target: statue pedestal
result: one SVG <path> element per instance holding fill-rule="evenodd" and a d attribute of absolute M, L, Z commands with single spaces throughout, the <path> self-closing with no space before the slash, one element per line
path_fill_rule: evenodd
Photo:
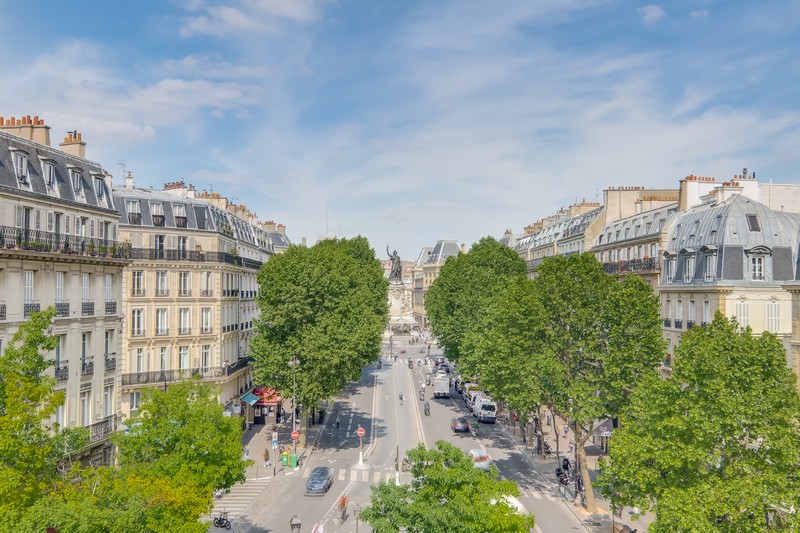
<path fill-rule="evenodd" d="M 402 280 L 390 280 L 388 291 L 389 315 L 389 327 L 390 331 L 395 331 L 399 329 L 407 329 L 401 326 L 406 326 L 410 333 L 411 329 L 417 325 L 413 317 L 412 296 L 412 291 L 411 287 L 404 284 Z"/>

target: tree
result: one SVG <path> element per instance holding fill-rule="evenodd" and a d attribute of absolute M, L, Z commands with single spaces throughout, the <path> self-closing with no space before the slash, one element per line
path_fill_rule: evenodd
<path fill-rule="evenodd" d="M 595 420 L 617 416 L 628 402 L 631 389 L 656 368 L 665 350 L 665 342 L 661 334 L 660 307 L 650 287 L 637 276 L 628 276 L 621 282 L 605 274 L 601 265 L 590 253 L 567 257 L 559 256 L 548 258 L 541 264 L 533 284 L 545 318 L 536 357 L 545 360 L 538 365 L 548 370 L 539 376 L 539 387 L 558 410 L 571 420 L 580 472 L 586 492 L 587 509 L 596 510 L 584 449 Z"/>
<path fill-rule="evenodd" d="M 796 386 L 796 378 L 786 366 L 786 353 L 781 341 L 769 332 L 758 338 L 737 326 L 735 319 L 728 319 L 718 313 L 711 324 L 686 331 L 675 351 L 671 377 L 664 380 L 651 373 L 634 392 L 629 406 L 610 442 L 610 461 L 604 467 L 599 481 L 604 492 L 616 503 L 654 510 L 656 518 L 649 530 L 654 532 L 681 531 L 764 531 L 767 527 L 767 516 L 772 515 L 771 530 L 790 531 L 800 525 L 794 510 L 800 508 L 800 480 L 797 475 L 800 460 L 800 399 Z"/>
<path fill-rule="evenodd" d="M 304 406 L 312 406 L 339 393 L 348 381 L 358 379 L 364 366 L 376 360 L 380 352 L 381 335 L 388 321 L 388 282 L 384 279 L 380 263 L 364 238 L 322 241 L 313 247 L 294 246 L 264 264 L 258 274 L 260 317 L 257 324 L 258 332 L 251 345 L 257 381 L 277 388 L 283 397 L 291 396 L 296 382 L 297 402 Z M 300 362 L 294 375 L 287 363 L 294 357 Z"/>
<path fill-rule="evenodd" d="M 484 237 L 470 249 L 468 253 L 448 258 L 442 267 L 439 275 L 427 291 L 425 299 L 425 309 L 430 320 L 432 332 L 444 349 L 448 357 L 458 362 L 466 352 L 462 349 L 465 341 L 471 330 L 481 317 L 489 300 L 497 290 L 507 284 L 510 279 L 525 277 L 527 272 L 525 262 L 511 249 L 491 237 Z"/>
<path fill-rule="evenodd" d="M 63 429 L 47 424 L 57 407 L 63 403 L 63 393 L 54 392 L 55 380 L 44 373 L 53 362 L 48 360 L 41 353 L 55 350 L 57 339 L 47 333 L 56 310 L 52 308 L 39 313 L 32 313 L 29 319 L 21 325 L 0 357 L 0 512 L 8 516 L 18 516 L 42 495 L 57 477 L 61 461 L 86 443 L 88 437 L 84 429 Z"/>
<path fill-rule="evenodd" d="M 507 532 L 528 532 L 534 525 L 534 516 L 520 514 L 507 498 L 520 495 L 515 482 L 497 479 L 496 467 L 489 473 L 474 467 L 471 460 L 459 449 L 444 441 L 438 441 L 434 449 L 428 450 L 421 444 L 409 451 L 408 455 L 412 465 L 413 480 L 411 484 L 397 486 L 383 482 L 373 486 L 370 505 L 364 509 L 361 515 L 362 519 L 370 524 L 377 533 L 397 532 L 402 526 L 411 532 L 442 533 L 457 531 L 466 533 Z"/>
<path fill-rule="evenodd" d="M 118 447 L 120 467 L 133 469 L 140 475 L 148 474 L 158 478 L 166 478 L 186 484 L 187 490 L 193 490 L 206 495 L 210 504 L 212 488 L 229 488 L 236 482 L 244 481 L 247 462 L 243 460 L 242 435 L 241 424 L 237 418 L 225 416 L 223 406 L 219 404 L 217 391 L 210 385 L 195 379 L 173 383 L 166 393 L 156 388 L 144 389 L 139 414 L 128 421 L 129 432 L 112 434 L 112 439 Z"/>

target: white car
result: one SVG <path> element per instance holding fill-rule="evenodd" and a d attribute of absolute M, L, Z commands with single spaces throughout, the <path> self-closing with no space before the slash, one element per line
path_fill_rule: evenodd
<path fill-rule="evenodd" d="M 488 454 L 489 453 L 482 449 L 471 449 L 469 453 L 471 457 L 474 467 L 479 468 L 489 472 L 492 461 Z"/>

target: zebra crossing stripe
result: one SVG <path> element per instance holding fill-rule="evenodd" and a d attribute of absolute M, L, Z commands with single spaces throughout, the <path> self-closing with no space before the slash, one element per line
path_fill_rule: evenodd
<path fill-rule="evenodd" d="M 346 470 L 341 468 L 340 467 L 338 474 L 338 478 L 337 476 L 338 481 L 344 481 L 345 479 L 346 474 Z"/>
<path fill-rule="evenodd" d="M 351 470 L 350 481 L 357 481 L 357 476 L 358 472 L 355 470 Z"/>

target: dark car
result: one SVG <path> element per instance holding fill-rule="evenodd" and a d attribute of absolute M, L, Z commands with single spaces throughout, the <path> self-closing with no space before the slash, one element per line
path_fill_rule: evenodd
<path fill-rule="evenodd" d="M 448 375 L 451 371 L 451 368 L 449 364 L 447 363 L 443 363 L 439 365 L 437 370 L 446 372 Z"/>
<path fill-rule="evenodd" d="M 305 488 L 305 495 L 324 495 L 333 483 L 333 475 L 332 470 L 328 467 L 319 466 L 313 469 L 307 480 Z"/>
<path fill-rule="evenodd" d="M 434 359 L 434 365 L 437 366 L 441 364 L 446 362 L 446 360 L 444 356 L 436 356 Z"/>
<path fill-rule="evenodd" d="M 468 421 L 463 417 L 459 417 L 457 418 L 453 418 L 451 422 L 451 429 L 455 432 L 469 432 L 470 429 Z"/>

